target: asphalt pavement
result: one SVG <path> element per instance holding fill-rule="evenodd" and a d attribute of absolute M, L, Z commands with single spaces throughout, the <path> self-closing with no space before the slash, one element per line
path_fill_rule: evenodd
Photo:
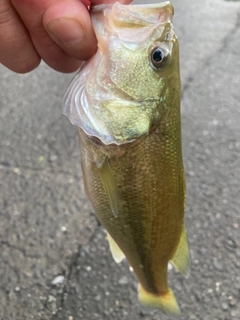
<path fill-rule="evenodd" d="M 62 75 L 41 64 L 37 70 L 25 75 L 17 75 L 0 65 L 0 253 L 0 320 L 26 320 L 30 319 L 49 320 L 106 320 L 160 320 L 166 318 L 158 312 L 148 314 L 141 310 L 137 301 L 137 282 L 126 261 L 118 265 L 112 260 L 104 231 L 95 218 L 93 211 L 84 194 L 80 166 L 77 131 L 61 113 L 62 95 L 73 75 Z M 175 270 L 170 270 L 170 283 L 181 307 L 183 320 L 221 320 L 240 319 L 240 128 L 240 3 L 235 1 L 211 0 L 194 1 L 190 0 L 172 0 L 175 9 L 174 26 L 180 42 L 182 85 L 182 124 L 183 150 L 187 184 L 186 222 L 192 258 L 191 276 L 184 280 Z"/>

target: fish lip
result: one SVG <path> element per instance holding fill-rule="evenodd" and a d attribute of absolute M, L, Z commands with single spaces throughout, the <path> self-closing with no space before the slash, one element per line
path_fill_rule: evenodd
<path fill-rule="evenodd" d="M 173 8 L 170 1 L 165 1 L 165 2 L 149 4 L 129 4 L 131 5 L 124 4 L 120 4 L 119 2 L 111 4 L 102 4 L 96 5 L 91 7 L 91 12 L 95 13 L 96 12 L 101 11 L 108 8 L 111 8 L 117 4 L 117 5 L 121 5 L 123 7 L 128 7 L 130 6 L 136 8 L 162 8 L 170 5 L 172 8 L 172 15 L 173 13 Z"/>
<path fill-rule="evenodd" d="M 150 25 L 157 22 L 160 24 L 165 23 L 172 20 L 172 16 L 174 15 L 174 9 L 170 1 L 166 1 L 161 3 L 156 4 L 132 4 L 128 5 L 117 2 L 110 4 L 101 4 L 91 7 L 91 13 L 92 17 L 102 15 L 108 18 L 113 11 L 115 16 L 114 18 L 115 22 L 113 22 L 118 24 L 118 22 L 123 25 L 119 28 L 126 28 L 126 25 L 130 24 L 130 29 L 134 25 L 138 26 L 139 25 L 143 27 L 150 24 Z M 128 18 L 129 15 L 130 21 Z"/>

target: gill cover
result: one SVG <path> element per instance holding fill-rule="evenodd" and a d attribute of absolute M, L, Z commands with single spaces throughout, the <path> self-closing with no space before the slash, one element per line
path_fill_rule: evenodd
<path fill-rule="evenodd" d="M 72 123 L 82 128 L 87 135 L 94 136 L 101 140 L 104 144 L 123 144 L 134 140 L 150 131 L 151 127 L 161 117 L 161 112 L 169 103 L 165 102 L 171 94 L 168 90 L 170 81 L 176 84 L 174 90 L 179 90 L 178 83 L 174 78 L 174 74 L 171 70 L 171 64 L 178 64 L 177 54 L 178 45 L 171 21 L 173 9 L 169 1 L 160 4 L 142 5 L 124 5 L 117 3 L 110 5 L 97 5 L 92 10 L 92 20 L 98 43 L 98 51 L 92 59 L 84 63 L 69 87 L 64 97 L 64 108 L 63 113 L 69 118 Z M 151 61 L 151 51 L 158 46 L 160 51 L 168 53 L 168 62 L 157 69 Z"/>

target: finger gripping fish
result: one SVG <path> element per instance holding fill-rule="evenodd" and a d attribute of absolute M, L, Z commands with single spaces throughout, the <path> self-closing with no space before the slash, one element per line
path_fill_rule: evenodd
<path fill-rule="evenodd" d="M 64 114 L 68 116 L 71 122 L 78 126 L 80 140 L 81 160 L 85 190 L 98 218 L 107 231 L 111 250 L 116 261 L 120 262 L 125 256 L 132 267 L 139 281 L 138 293 L 140 302 L 144 305 L 162 309 L 165 313 L 177 318 L 181 314 L 173 293 L 168 285 L 167 276 L 169 260 L 185 276 L 189 271 L 189 253 L 184 223 L 184 210 L 185 188 L 181 146 L 180 109 L 180 83 L 178 42 L 171 22 L 173 9 L 169 1 L 160 4 L 142 5 L 122 5 L 118 3 L 111 5 L 100 5 L 92 8 L 92 21 L 98 41 L 98 51 L 94 57 L 83 65 L 75 78 L 70 85 L 64 97 Z"/>

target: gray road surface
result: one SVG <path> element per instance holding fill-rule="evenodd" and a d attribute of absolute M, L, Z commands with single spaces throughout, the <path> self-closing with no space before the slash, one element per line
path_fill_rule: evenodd
<path fill-rule="evenodd" d="M 79 161 L 77 131 L 61 113 L 61 97 L 72 75 L 62 75 L 51 70 L 43 64 L 38 69 L 28 75 L 17 75 L 0 66 L 0 214 L 0 320 L 21 320 L 36 319 L 47 320 L 108 319 L 114 320 L 165 319 L 160 313 L 145 314 L 137 304 L 136 281 L 126 262 L 116 265 L 111 258 L 103 229 L 98 225 L 91 208 L 84 196 Z M 220 0 L 182 1 L 172 0 L 175 10 L 174 24 L 181 44 L 182 97 L 182 123 L 183 145 L 187 184 L 187 199 L 186 220 L 192 257 L 191 277 L 185 280 L 174 271 L 170 270 L 170 282 L 182 309 L 183 319 L 194 320 L 221 320 L 240 319 L 240 150 L 240 3 Z"/>

